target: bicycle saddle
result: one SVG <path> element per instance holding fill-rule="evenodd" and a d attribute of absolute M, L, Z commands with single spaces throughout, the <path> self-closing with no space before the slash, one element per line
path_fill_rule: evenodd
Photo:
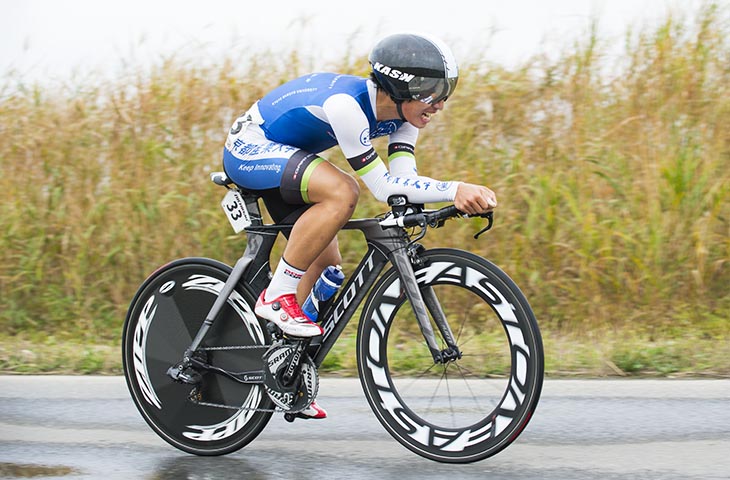
<path fill-rule="evenodd" d="M 216 185 L 225 186 L 235 183 L 229 178 L 225 172 L 213 172 L 209 174 L 211 179 Z"/>

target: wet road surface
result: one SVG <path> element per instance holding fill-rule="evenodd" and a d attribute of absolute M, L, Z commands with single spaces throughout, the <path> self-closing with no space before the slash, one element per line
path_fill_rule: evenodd
<path fill-rule="evenodd" d="M 371 412 L 356 379 L 321 378 L 319 402 L 330 412 L 328 420 L 286 422 L 281 415 L 275 416 L 261 435 L 244 449 L 223 457 L 197 457 L 178 451 L 156 436 L 147 426 L 130 399 L 123 377 L 0 376 L 0 478 L 119 479 L 320 479 L 474 479 L 730 479 L 730 380 L 547 380 L 534 418 L 514 444 L 491 458 L 469 465 L 443 465 L 414 455 L 390 437 Z"/>

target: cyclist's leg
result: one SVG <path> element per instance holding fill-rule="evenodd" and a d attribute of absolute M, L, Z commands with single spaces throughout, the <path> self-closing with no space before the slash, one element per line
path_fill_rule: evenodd
<path fill-rule="evenodd" d="M 301 182 L 301 188 L 306 201 L 312 205 L 301 216 L 295 224 L 284 252 L 284 256 L 290 264 L 305 270 L 314 263 L 332 242 L 337 233 L 353 214 L 359 195 L 359 187 L 355 179 L 330 163 L 320 159 L 307 180 Z M 329 252 L 329 257 L 322 260 L 337 260 L 334 255 L 335 244 Z"/>
<path fill-rule="evenodd" d="M 359 187 L 355 179 L 327 161 L 321 161 L 312 170 L 307 182 L 300 185 L 301 190 L 311 205 L 299 218 L 295 223 L 282 256 L 307 270 L 298 285 L 298 302 L 302 304 L 317 278 L 328 265 L 341 264 L 342 260 L 336 234 L 351 217 L 357 204 L 359 193 Z M 310 406 L 296 415 L 301 418 L 323 419 L 327 417 L 327 412 L 314 401 Z"/>
<path fill-rule="evenodd" d="M 336 234 L 351 217 L 357 204 L 360 189 L 354 178 L 328 162 L 322 161 L 314 168 L 308 182 L 302 185 L 311 204 L 296 222 L 284 252 L 284 257 L 294 265 L 306 271 L 298 288 L 298 299 L 301 303 L 308 294 L 317 278 L 327 266 L 341 264 L 342 260 L 337 240 Z"/>
<path fill-rule="evenodd" d="M 305 300 L 316 280 L 324 269 L 330 265 L 340 265 L 342 260 L 336 236 L 319 256 L 314 261 L 306 271 L 301 280 L 297 289 L 297 298 L 300 304 Z M 269 190 L 258 192 L 266 205 L 266 209 L 277 224 L 288 224 L 293 223 L 312 205 L 293 205 L 284 203 L 278 188 Z"/>
<path fill-rule="evenodd" d="M 294 224 L 282 257 L 285 268 L 276 268 L 265 300 L 270 301 L 279 295 L 297 291 L 297 300 L 301 303 L 322 271 L 327 266 L 341 263 L 336 234 L 349 219 L 357 203 L 359 188 L 355 180 L 344 172 L 318 156 L 300 150 L 291 157 L 282 176 L 278 195 L 274 198 L 267 194 L 267 209 L 279 212 L 284 211 L 286 206 L 301 205 L 309 205 L 305 208 L 298 210 L 286 219 L 287 224 L 294 219 Z M 300 280 L 293 280 L 287 273 L 303 272 Z M 269 209 L 270 203 L 273 209 Z"/>
<path fill-rule="evenodd" d="M 359 187 L 354 178 L 315 154 L 267 140 L 257 126 L 249 126 L 246 131 L 236 135 L 236 142 L 227 142 L 224 152 L 224 168 L 231 179 L 243 188 L 269 192 L 267 206 L 274 203 L 277 211 L 284 212 L 291 207 L 292 211 L 308 206 L 294 223 L 281 261 L 263 298 L 262 308 L 275 308 L 274 301 L 283 295 L 299 294 L 299 302 L 307 294 L 317 277 L 327 264 L 340 263 L 340 257 L 335 239 L 337 232 L 350 218 L 355 208 L 359 194 Z M 289 315 L 301 322 L 296 306 L 292 305 Z M 302 326 L 310 335 L 315 333 L 313 328 Z M 264 317 L 278 318 L 272 311 Z M 270 194 L 278 188 L 278 195 Z M 264 315 L 264 309 L 257 313 Z"/>
<path fill-rule="evenodd" d="M 297 289 L 297 301 L 302 305 L 318 278 L 327 266 L 334 265 L 342 265 L 342 258 L 339 249 L 337 238 L 335 237 L 320 255 L 313 262 L 306 271 L 301 280 Z"/>
<path fill-rule="evenodd" d="M 305 271 L 327 250 L 321 262 L 339 260 L 336 244 L 330 246 L 338 231 L 350 218 L 356 207 L 359 195 L 359 185 L 354 178 L 317 155 L 295 147 L 274 142 L 266 138 L 262 130 L 256 125 L 246 125 L 246 127 L 232 132 L 227 140 L 223 155 L 224 170 L 235 183 L 245 188 L 258 191 L 279 188 L 281 203 L 295 207 L 310 205 L 296 221 L 283 255 L 289 265 Z"/>

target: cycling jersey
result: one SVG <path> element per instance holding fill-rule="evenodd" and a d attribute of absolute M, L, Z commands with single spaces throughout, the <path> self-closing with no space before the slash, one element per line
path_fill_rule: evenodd
<path fill-rule="evenodd" d="M 266 190 L 278 187 L 285 202 L 298 205 L 310 203 L 307 194 L 307 181 L 317 165 L 323 160 L 318 154 L 336 145 L 340 147 L 348 162 L 378 200 L 385 201 L 391 195 L 404 194 L 414 203 L 453 201 L 458 183 L 454 182 L 443 182 L 417 175 L 414 151 L 419 129 L 400 119 L 377 121 L 375 85 L 367 78 L 329 73 L 315 73 L 290 81 L 273 90 L 253 105 L 251 109 L 235 121 L 227 138 L 224 150 L 224 168 L 231 179 L 242 187 L 252 190 Z M 371 139 L 389 135 L 389 171 L 372 146 Z"/>

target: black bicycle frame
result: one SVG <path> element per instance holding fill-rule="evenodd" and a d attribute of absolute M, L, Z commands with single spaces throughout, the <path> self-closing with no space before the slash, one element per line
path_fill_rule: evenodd
<path fill-rule="evenodd" d="M 320 340 L 312 343 L 315 352 L 311 355 L 314 364 L 319 367 L 387 264 L 392 263 L 400 273 L 404 292 L 410 302 L 424 337 L 436 363 L 451 359 L 458 351 L 448 324 L 431 288 L 424 289 L 425 299 L 417 283 L 410 256 L 412 243 L 402 228 L 383 228 L 378 218 L 350 220 L 342 230 L 361 230 L 367 243 L 367 251 L 353 273 L 340 291 L 336 299 L 326 304 L 319 316 L 324 333 Z M 269 260 L 271 251 L 279 233 L 288 233 L 294 225 L 263 225 L 257 199 L 245 194 L 247 207 L 255 223 L 247 229 L 247 247 L 233 268 L 218 297 L 211 308 L 191 345 L 185 354 L 185 360 L 203 367 L 211 367 L 194 360 L 193 354 L 200 346 L 207 332 L 236 286 L 241 282 L 249 286 L 256 297 L 268 286 L 271 275 Z M 429 311 L 447 344 L 447 349 L 440 351 L 429 317 Z M 240 372 L 233 375 L 239 380 L 255 372 Z M 225 375 L 217 368 L 209 368 Z"/>

